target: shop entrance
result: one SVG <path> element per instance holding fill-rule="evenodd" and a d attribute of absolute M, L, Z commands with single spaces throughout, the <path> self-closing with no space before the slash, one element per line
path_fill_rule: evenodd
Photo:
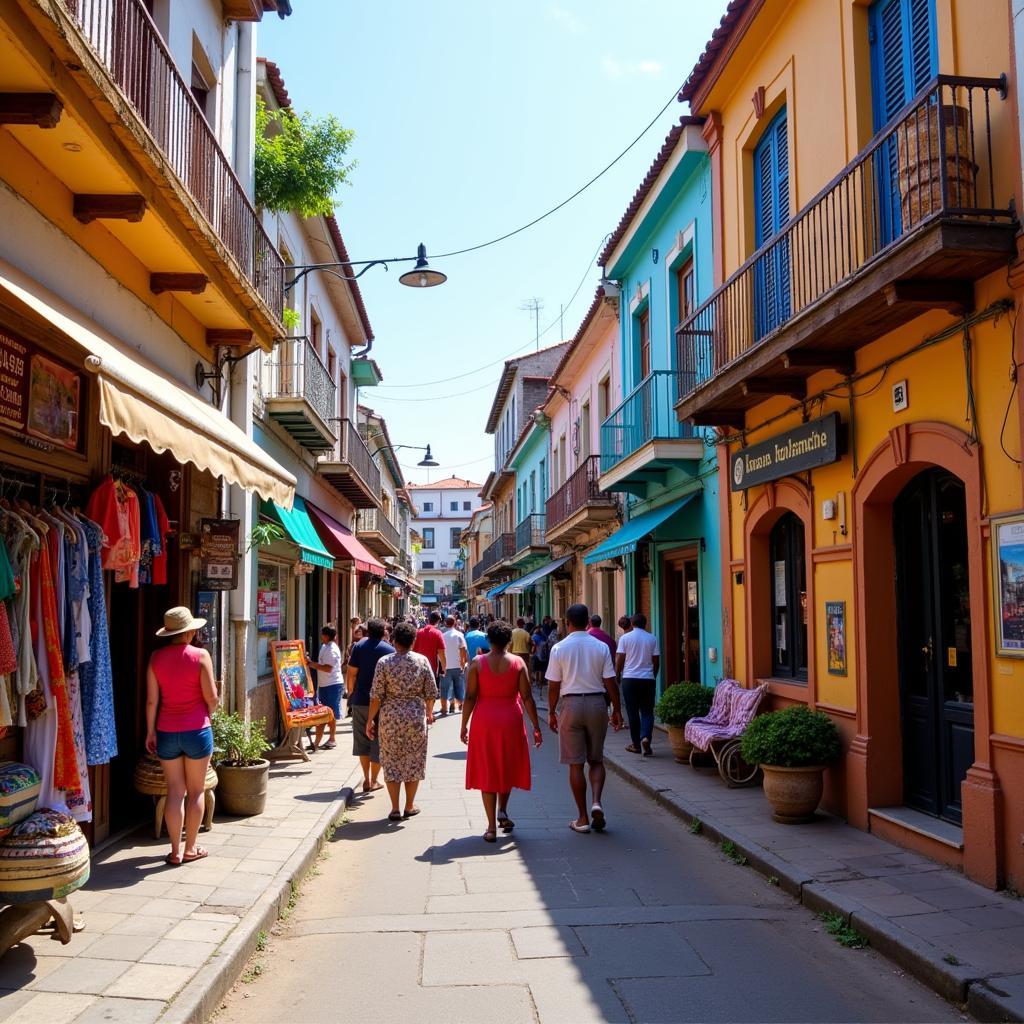
<path fill-rule="evenodd" d="M 960 786 L 974 758 L 973 685 L 965 485 L 949 472 L 936 468 L 920 473 L 904 489 L 893 503 L 897 585 L 898 655 L 902 728 L 904 798 L 906 805 L 956 823 L 962 822 Z"/>
<path fill-rule="evenodd" d="M 678 681 L 702 682 L 701 634 L 697 549 L 686 549 L 663 554 L 663 570 L 664 644 L 666 667 L 664 681 L 667 686 Z"/>

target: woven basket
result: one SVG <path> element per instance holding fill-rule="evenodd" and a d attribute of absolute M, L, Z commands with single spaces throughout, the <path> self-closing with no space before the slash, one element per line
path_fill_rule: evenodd
<path fill-rule="evenodd" d="M 160 762 L 156 757 L 146 754 L 138 762 L 134 772 L 134 787 L 141 794 L 158 797 L 167 795 L 167 785 Z M 216 788 L 218 780 L 217 774 L 212 766 L 208 766 L 203 790 L 210 790 Z"/>
<path fill-rule="evenodd" d="M 918 108 L 897 128 L 898 176 L 903 228 L 908 229 L 933 213 L 946 209 L 972 209 L 976 204 L 976 183 L 977 165 L 971 160 L 970 113 L 962 106 L 944 105 Z M 939 134 L 940 122 L 944 133 L 945 168 L 940 154 Z M 945 202 L 942 194 L 945 185 Z"/>
<path fill-rule="evenodd" d="M 88 843 L 78 824 L 66 814 L 50 809 L 41 809 L 14 827 L 10 835 L 0 843 L 0 903 L 21 904 L 62 898 L 84 885 L 89 878 L 90 860 Z"/>
<path fill-rule="evenodd" d="M 11 761 L 0 763 L 0 838 L 9 834 L 15 826 L 34 812 L 39 798 L 41 782 L 39 773 L 29 765 Z"/>

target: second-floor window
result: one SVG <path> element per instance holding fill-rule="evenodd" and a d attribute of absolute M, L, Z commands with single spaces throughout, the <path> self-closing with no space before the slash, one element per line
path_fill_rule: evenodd
<path fill-rule="evenodd" d="M 434 528 L 425 528 L 423 531 L 423 549 L 434 549 Z"/>
<path fill-rule="evenodd" d="M 322 335 L 321 322 L 311 306 L 309 313 L 309 341 L 315 351 L 320 355 L 321 353 L 321 343 Z"/>
<path fill-rule="evenodd" d="M 759 248 L 775 236 L 788 220 L 790 207 L 788 131 L 787 112 L 785 106 L 768 124 L 754 152 L 754 188 L 755 248 Z M 788 239 L 782 239 L 759 258 L 755 270 L 755 322 L 757 337 L 761 338 L 788 320 L 790 313 L 790 267 Z"/>
<path fill-rule="evenodd" d="M 462 505 L 463 511 L 471 511 L 471 501 L 464 501 Z"/>
<path fill-rule="evenodd" d="M 692 312 L 694 307 L 694 270 L 692 258 L 685 261 L 675 273 L 676 285 L 677 319 L 679 323 L 684 322 Z"/>
<path fill-rule="evenodd" d="M 458 512 L 458 502 L 452 501 L 450 504 L 450 511 L 454 512 Z"/>
<path fill-rule="evenodd" d="M 191 81 L 190 90 L 205 118 L 209 121 L 208 101 L 211 88 L 200 68 L 193 61 L 191 71 Z"/>
<path fill-rule="evenodd" d="M 636 319 L 639 351 L 639 378 L 638 383 L 646 378 L 651 371 L 650 319 L 649 307 L 647 307 L 638 314 Z"/>
<path fill-rule="evenodd" d="M 610 413 L 610 377 L 605 377 L 600 382 L 598 386 L 598 420 L 603 423 Z"/>
<path fill-rule="evenodd" d="M 461 528 L 457 527 L 452 527 L 450 530 L 450 541 L 449 548 L 456 551 L 460 546 L 461 540 Z"/>
<path fill-rule="evenodd" d="M 423 508 L 425 512 L 433 512 L 433 502 L 424 502 Z"/>
<path fill-rule="evenodd" d="M 435 562 L 432 560 L 423 560 L 422 563 L 421 568 L 425 570 L 429 569 L 433 569 L 435 566 Z"/>

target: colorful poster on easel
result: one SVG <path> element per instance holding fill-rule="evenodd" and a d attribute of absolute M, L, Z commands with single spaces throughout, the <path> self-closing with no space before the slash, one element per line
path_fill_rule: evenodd
<path fill-rule="evenodd" d="M 299 640 L 293 641 L 276 641 L 270 644 L 275 676 L 286 706 L 292 711 L 311 706 L 315 703 L 313 687 L 307 664 L 304 641 Z"/>

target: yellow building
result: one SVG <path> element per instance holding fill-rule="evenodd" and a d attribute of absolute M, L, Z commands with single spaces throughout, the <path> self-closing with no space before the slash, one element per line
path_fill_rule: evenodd
<path fill-rule="evenodd" d="M 766 682 L 773 706 L 804 702 L 831 714 L 844 736 L 844 759 L 826 773 L 826 805 L 857 825 L 952 864 L 991 886 L 1024 882 L 1024 804 L 1024 620 L 1018 607 L 1024 568 L 1021 460 L 1023 419 L 1015 378 L 1020 352 L 1012 277 L 1020 178 L 1016 92 L 1001 77 L 1013 67 L 1005 0 L 761 0 L 734 0 L 680 94 L 704 120 L 712 163 L 716 290 L 678 329 L 678 365 L 686 377 L 679 418 L 722 429 L 720 452 L 725 670 L 750 685 Z"/>

